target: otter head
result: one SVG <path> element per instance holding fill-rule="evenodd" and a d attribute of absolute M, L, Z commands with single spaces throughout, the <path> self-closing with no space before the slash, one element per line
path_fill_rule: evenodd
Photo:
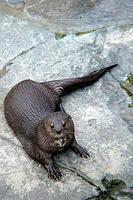
<path fill-rule="evenodd" d="M 41 130 L 39 134 L 40 140 L 39 144 L 41 144 L 41 147 L 46 150 L 59 151 L 63 149 L 66 146 L 70 145 L 74 139 L 74 124 L 72 119 L 70 115 L 66 113 L 62 112 L 53 112 L 46 118 L 45 118 L 41 124 Z M 39 132 L 39 129 L 38 130 Z"/>

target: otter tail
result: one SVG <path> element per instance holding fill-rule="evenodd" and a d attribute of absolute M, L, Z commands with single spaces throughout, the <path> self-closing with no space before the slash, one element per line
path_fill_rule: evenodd
<path fill-rule="evenodd" d="M 119 64 L 116 64 L 105 68 L 103 68 L 99 70 L 93 71 L 93 72 L 88 74 L 88 75 L 82 77 L 66 79 L 61 80 L 57 80 L 46 82 L 44 83 L 46 84 L 51 88 L 60 96 L 66 95 L 65 94 L 77 89 L 80 88 L 87 86 L 88 86 L 94 83 L 107 72 L 109 71 L 118 65 Z"/>

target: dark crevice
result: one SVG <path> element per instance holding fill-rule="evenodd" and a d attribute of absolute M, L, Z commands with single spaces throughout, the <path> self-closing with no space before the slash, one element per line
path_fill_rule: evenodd
<path fill-rule="evenodd" d="M 95 187 L 98 191 L 102 192 L 102 189 L 99 187 L 101 186 L 99 186 L 93 182 L 94 181 L 83 172 L 78 169 L 77 168 L 73 166 L 69 166 L 66 164 L 62 162 L 57 162 L 57 165 L 60 167 L 70 171 L 76 174 L 80 177 L 86 182 Z"/>
<path fill-rule="evenodd" d="M 14 60 L 18 57 L 24 54 L 25 54 L 34 48 L 36 47 L 34 46 L 33 46 L 27 50 L 25 50 L 20 53 L 6 63 L 3 67 L 4 68 L 13 64 Z"/>
<path fill-rule="evenodd" d="M 7 69 L 7 66 L 6 66 L 2 67 L 2 69 L 0 71 L 0 79 L 6 75 L 8 73 L 9 69 Z M 11 65 L 10 62 L 9 64 Z"/>
<path fill-rule="evenodd" d="M 120 81 L 110 72 L 109 72 L 113 79 L 120 84 Z"/>
<path fill-rule="evenodd" d="M 23 55 L 36 48 L 41 45 L 46 43 L 46 41 L 45 41 L 43 42 L 42 42 L 38 44 L 35 46 L 33 46 L 26 50 L 24 50 L 17 55 L 6 63 L 2 68 L 3 69 L 7 67 L 8 66 L 12 65 L 14 63 L 15 59 Z"/>
<path fill-rule="evenodd" d="M 112 179 L 111 177 L 107 178 L 105 177 L 101 180 L 101 184 L 99 187 L 98 185 L 94 183 L 94 181 L 83 172 L 78 169 L 77 168 L 73 166 L 69 166 L 66 164 L 62 162 L 57 162 L 57 165 L 62 168 L 70 171 L 76 174 L 80 177 L 86 182 L 95 187 L 99 193 L 99 194 L 95 196 L 89 197 L 83 200 L 116 200 L 120 197 L 127 197 L 132 199 L 133 195 L 133 193 L 131 192 L 123 191 L 126 189 L 127 189 L 126 183 L 122 180 L 118 179 Z"/>

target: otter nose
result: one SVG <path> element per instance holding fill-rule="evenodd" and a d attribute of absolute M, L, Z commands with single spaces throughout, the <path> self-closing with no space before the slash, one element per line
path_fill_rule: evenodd
<path fill-rule="evenodd" d="M 57 135 L 58 134 L 62 134 L 61 133 L 62 130 L 56 130 Z"/>

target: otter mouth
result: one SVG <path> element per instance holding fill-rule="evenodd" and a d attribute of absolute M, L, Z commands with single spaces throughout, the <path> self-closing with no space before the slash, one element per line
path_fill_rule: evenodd
<path fill-rule="evenodd" d="M 61 137 L 57 139 L 56 142 L 55 142 L 57 147 L 64 148 L 67 142 L 67 138 L 65 137 L 61 138 Z"/>
<path fill-rule="evenodd" d="M 63 139 L 65 137 L 63 133 L 62 133 L 59 135 L 58 135 L 54 133 L 54 138 L 58 140 L 59 139 Z"/>

